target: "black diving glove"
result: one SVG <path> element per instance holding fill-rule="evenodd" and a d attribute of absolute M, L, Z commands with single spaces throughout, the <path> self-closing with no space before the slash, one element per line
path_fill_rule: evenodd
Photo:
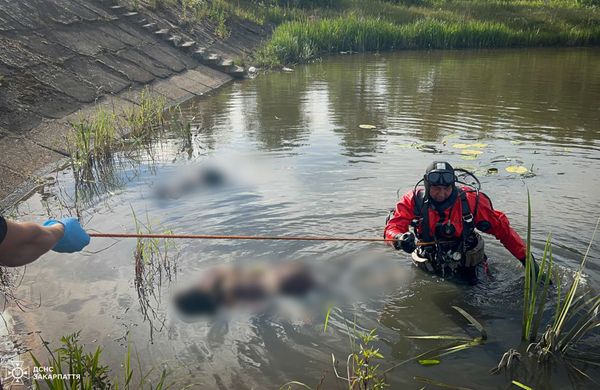
<path fill-rule="evenodd" d="M 405 233 L 396 235 L 394 238 L 394 247 L 397 251 L 401 249 L 409 254 L 416 250 L 417 247 L 416 242 L 416 238 L 414 234 L 410 232 Z"/>

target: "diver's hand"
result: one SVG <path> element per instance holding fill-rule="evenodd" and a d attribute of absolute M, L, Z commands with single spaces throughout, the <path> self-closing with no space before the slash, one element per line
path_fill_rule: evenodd
<path fill-rule="evenodd" d="M 534 268 L 534 272 L 535 278 L 539 281 L 537 282 L 543 283 L 546 279 L 547 275 L 545 271 L 541 276 L 540 273 L 540 267 L 532 253 L 531 258 L 532 256 L 532 259 Z M 524 267 L 525 267 L 526 263 L 526 257 L 524 257 L 524 258 L 520 260 Z M 553 285 L 552 279 L 552 275 L 550 275 L 549 285 Z"/>
<path fill-rule="evenodd" d="M 413 233 L 409 232 L 404 233 L 396 235 L 394 238 L 394 247 L 397 251 L 401 249 L 406 252 L 410 254 L 417 248 L 416 243 L 416 238 Z"/>
<path fill-rule="evenodd" d="M 57 224 L 62 224 L 64 227 L 64 232 L 63 236 L 54 247 L 52 250 L 62 253 L 69 253 L 78 252 L 90 243 L 90 237 L 82 227 L 76 217 L 69 217 L 58 220 L 51 219 L 43 223 L 43 226 L 51 226 Z"/>

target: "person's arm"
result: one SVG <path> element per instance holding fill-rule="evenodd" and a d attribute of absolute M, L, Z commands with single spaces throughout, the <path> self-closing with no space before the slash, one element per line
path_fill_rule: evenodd
<path fill-rule="evenodd" d="M 384 231 L 384 237 L 388 240 L 394 240 L 397 235 L 408 232 L 410 223 L 414 217 L 414 204 L 413 195 L 412 191 L 403 196 L 401 200 L 397 204 L 393 215 L 388 221 Z"/>
<path fill-rule="evenodd" d="M 526 255 L 526 247 L 524 242 L 516 231 L 511 227 L 508 219 L 505 214 L 498 210 L 494 210 L 486 194 L 480 193 L 479 198 L 479 202 L 477 214 L 475 218 L 476 227 L 483 232 L 494 235 L 511 254 L 522 262 Z"/>
<path fill-rule="evenodd" d="M 0 265 L 11 267 L 23 266 L 32 262 L 51 249 L 60 241 L 64 234 L 64 227 L 61 223 L 46 227 L 41 226 L 35 223 L 27 222 L 23 223 L 6 221 L 7 227 L 6 235 L 0 245 Z"/>

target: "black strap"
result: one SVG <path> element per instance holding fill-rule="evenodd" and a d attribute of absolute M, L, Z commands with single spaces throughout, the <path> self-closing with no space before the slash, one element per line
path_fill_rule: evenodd
<path fill-rule="evenodd" d="M 461 200 L 462 212 L 463 227 L 462 234 L 462 239 L 463 241 L 474 233 L 475 228 L 474 217 L 471 212 L 465 192 L 461 189 L 459 189 L 459 195 Z"/>
<path fill-rule="evenodd" d="M 415 218 L 411 221 L 411 225 L 416 232 L 420 224 L 421 228 L 421 237 L 418 237 L 425 241 L 433 241 L 430 231 L 429 222 L 429 202 L 425 199 L 423 190 L 419 190 L 414 193 L 414 212 Z"/>
<path fill-rule="evenodd" d="M 7 224 L 5 220 L 1 215 L 0 218 L 0 244 L 3 241 L 7 233 Z"/>

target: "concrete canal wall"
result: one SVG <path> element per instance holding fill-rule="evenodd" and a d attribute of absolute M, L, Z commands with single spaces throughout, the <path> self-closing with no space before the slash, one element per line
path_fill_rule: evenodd
<path fill-rule="evenodd" d="M 230 36 L 225 40 L 218 39 L 210 22 L 182 25 L 175 10 L 153 10 L 142 7 L 135 10 L 109 0 L 20 0 L 0 1 L 0 210 L 17 201 L 33 189 L 43 175 L 68 156 L 66 137 L 72 121 L 95 114 L 97 104 L 108 107 L 119 113 L 138 104 L 140 90 L 147 87 L 151 92 L 165 97 L 170 104 L 176 104 L 219 87 L 237 77 L 243 77 L 246 70 L 233 64 L 232 60 L 250 53 L 268 32 L 262 27 L 248 22 L 232 21 Z"/>

